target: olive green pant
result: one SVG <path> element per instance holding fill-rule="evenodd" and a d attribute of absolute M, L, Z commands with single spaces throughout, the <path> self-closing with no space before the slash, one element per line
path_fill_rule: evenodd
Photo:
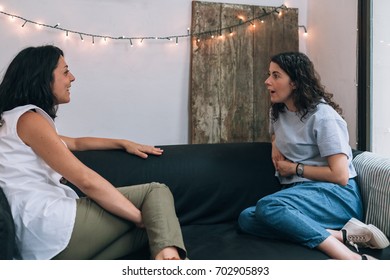
<path fill-rule="evenodd" d="M 168 187 L 163 184 L 154 183 L 117 188 L 120 192 L 132 202 L 135 206 L 141 210 L 145 229 L 137 228 L 134 223 L 130 222 L 111 214 L 87 197 L 83 197 L 77 200 L 77 208 L 75 224 L 70 241 L 67 247 L 52 259 L 70 259 L 74 260 L 89 259 L 116 259 L 121 258 L 138 250 L 149 243 L 150 252 L 153 259 L 164 247 L 173 246 L 177 248 L 182 259 L 186 258 L 186 252 L 178 219 L 175 212 L 173 197 Z"/>

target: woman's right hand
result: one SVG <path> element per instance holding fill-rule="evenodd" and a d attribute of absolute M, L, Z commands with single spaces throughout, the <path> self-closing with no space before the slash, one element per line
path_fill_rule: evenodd
<path fill-rule="evenodd" d="M 143 222 L 142 215 L 141 211 L 139 211 L 137 217 L 133 220 L 135 221 L 133 221 L 138 228 L 145 228 L 145 226 Z"/>

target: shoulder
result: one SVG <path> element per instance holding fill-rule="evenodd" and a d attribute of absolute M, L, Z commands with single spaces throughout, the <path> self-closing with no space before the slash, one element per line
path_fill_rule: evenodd
<path fill-rule="evenodd" d="M 333 107 L 325 103 L 319 103 L 316 108 L 313 114 L 316 118 L 316 119 L 320 120 L 333 119 L 338 120 L 344 122 L 344 120 L 336 111 Z"/>
<path fill-rule="evenodd" d="M 32 126 L 38 123 L 43 121 L 44 119 L 41 115 L 36 112 L 32 110 L 28 110 L 30 111 L 23 112 L 20 116 L 18 120 L 18 125 L 28 125 Z"/>
<path fill-rule="evenodd" d="M 335 111 L 331 106 L 326 103 L 320 102 L 321 103 L 317 104 L 316 109 L 315 108 L 314 113 L 328 113 L 332 114 L 334 110 L 335 113 Z"/>
<path fill-rule="evenodd" d="M 26 124 L 30 126 L 49 125 L 53 128 L 55 128 L 54 121 L 47 115 L 48 114 L 38 107 L 34 106 L 33 106 L 26 108 L 20 112 L 20 116 L 18 120 L 18 126 L 20 125 L 24 125 Z"/>
<path fill-rule="evenodd" d="M 32 139 L 39 139 L 40 135 L 49 134 L 57 134 L 54 126 L 49 120 L 45 118 L 46 117 L 36 111 L 30 110 L 23 113 L 18 120 L 17 125 L 17 133 L 19 137 L 23 140 L 23 142 L 29 145 Z"/>
<path fill-rule="evenodd" d="M 37 135 L 43 129 L 47 130 L 48 129 L 53 130 L 51 129 L 55 129 L 55 127 L 51 120 L 49 120 L 43 115 L 36 111 L 30 110 L 25 112 L 19 117 L 19 118 L 17 122 L 17 127 L 18 133 L 23 130 L 32 131 L 36 133 Z"/>

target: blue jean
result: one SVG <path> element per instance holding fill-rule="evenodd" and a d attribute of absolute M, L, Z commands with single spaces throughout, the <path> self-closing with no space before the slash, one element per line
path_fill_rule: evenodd
<path fill-rule="evenodd" d="M 264 197 L 259 200 L 255 206 L 245 209 L 240 215 L 238 221 L 241 231 L 261 237 L 288 240 L 302 244 L 310 248 L 316 247 L 326 239 L 331 234 L 325 229 L 341 229 L 349 219 L 353 217 L 362 220 L 363 218 L 363 207 L 358 185 L 354 179 L 350 179 L 347 186 L 342 186 L 327 182 L 320 182 L 312 181 L 296 183 L 273 194 Z"/>

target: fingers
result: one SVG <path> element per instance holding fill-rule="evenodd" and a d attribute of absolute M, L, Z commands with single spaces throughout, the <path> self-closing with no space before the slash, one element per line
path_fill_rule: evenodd
<path fill-rule="evenodd" d="M 134 154 L 142 158 L 148 158 L 148 154 L 160 156 L 158 155 L 162 155 L 163 151 L 161 148 L 157 148 L 152 146 L 144 145 L 139 145 L 135 147 Z"/>
<path fill-rule="evenodd" d="M 163 151 L 162 149 L 153 147 L 152 151 L 149 153 L 156 155 L 160 155 L 164 152 Z"/>
<path fill-rule="evenodd" d="M 139 151 L 149 154 L 157 155 L 161 155 L 163 152 L 164 151 L 160 148 L 157 148 L 153 146 L 141 145 L 140 146 L 138 149 Z"/>
<path fill-rule="evenodd" d="M 148 154 L 145 153 L 138 150 L 134 153 L 134 154 L 140 157 L 145 159 L 148 158 Z"/>

